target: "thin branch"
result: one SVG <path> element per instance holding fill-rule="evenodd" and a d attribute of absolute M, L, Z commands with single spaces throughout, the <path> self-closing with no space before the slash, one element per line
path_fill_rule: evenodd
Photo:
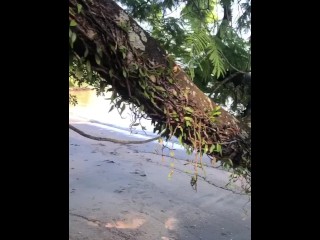
<path fill-rule="evenodd" d="M 218 85 L 212 92 L 210 95 L 212 95 L 212 93 L 214 93 L 224 84 L 228 81 L 235 77 L 236 76 L 240 74 L 240 72 L 235 72 L 237 73 L 232 74 L 228 77 L 226 78 L 220 83 Z"/>
<path fill-rule="evenodd" d="M 241 73 L 246 74 L 250 72 L 245 72 L 241 70 L 238 69 L 231 64 L 223 53 L 222 51 L 220 52 L 230 66 L 232 68 L 238 72 Z"/>
<path fill-rule="evenodd" d="M 144 140 L 138 141 L 140 140 L 135 141 L 123 140 L 119 140 L 110 138 L 98 137 L 87 134 L 75 127 L 70 124 L 69 123 L 69 128 L 81 135 L 87 138 L 99 141 L 107 141 L 115 143 L 126 144 L 139 144 L 151 142 L 156 140 L 160 138 L 161 135 L 164 131 L 158 136 L 157 137 L 146 140 Z"/>

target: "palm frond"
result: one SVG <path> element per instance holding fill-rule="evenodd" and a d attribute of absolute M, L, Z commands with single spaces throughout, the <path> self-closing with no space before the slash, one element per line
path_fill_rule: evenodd
<path fill-rule="evenodd" d="M 219 75 L 224 75 L 226 71 L 224 62 L 220 47 L 219 47 L 214 38 L 213 38 L 209 35 L 208 34 L 206 30 L 202 29 L 203 30 L 196 31 L 192 33 L 186 38 L 187 45 L 191 50 L 190 52 L 194 59 L 195 57 L 200 63 L 201 60 L 207 56 L 209 56 L 209 60 L 210 60 L 213 66 L 213 69 L 212 74 L 217 77 L 221 76 Z M 192 62 L 194 67 L 194 60 Z M 193 67 L 191 66 L 189 65 L 189 67 Z"/>

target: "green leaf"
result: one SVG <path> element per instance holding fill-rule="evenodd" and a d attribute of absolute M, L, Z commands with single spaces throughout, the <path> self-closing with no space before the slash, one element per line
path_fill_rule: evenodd
<path fill-rule="evenodd" d="M 97 52 L 100 57 L 101 59 L 103 54 L 102 52 L 102 48 L 98 46 L 97 47 Z"/>
<path fill-rule="evenodd" d="M 222 156 L 222 149 L 220 144 L 215 144 L 217 145 L 216 148 L 216 152 L 220 153 Z"/>
<path fill-rule="evenodd" d="M 150 100 L 154 106 L 158 106 L 157 105 L 152 97 L 151 96 Z"/>
<path fill-rule="evenodd" d="M 88 72 L 89 73 L 87 74 L 92 73 L 91 64 L 89 60 L 87 60 L 86 63 L 86 68 Z"/>
<path fill-rule="evenodd" d="M 113 69 L 110 69 L 109 72 L 110 79 L 111 78 L 113 77 Z"/>
<path fill-rule="evenodd" d="M 75 20 L 71 20 L 70 25 L 71 27 L 72 25 L 72 27 L 77 25 L 76 21 Z"/>
<path fill-rule="evenodd" d="M 190 68 L 190 74 L 192 81 L 194 79 L 195 75 L 194 68 L 192 68 L 194 67 Z"/>
<path fill-rule="evenodd" d="M 75 41 L 77 37 L 75 33 L 73 31 L 71 38 L 72 46 Z"/>
<path fill-rule="evenodd" d="M 81 69 L 77 68 L 75 74 L 77 78 L 81 79 L 83 76 L 83 71 Z"/>
<path fill-rule="evenodd" d="M 77 9 L 78 13 L 80 13 L 82 9 L 82 5 L 81 4 L 77 4 Z"/>
<path fill-rule="evenodd" d="M 185 110 L 190 113 L 193 113 L 195 111 L 190 107 L 186 106 L 185 108 L 184 106 L 184 110 Z"/>
<path fill-rule="evenodd" d="M 186 100 L 187 102 L 188 100 L 188 92 L 186 90 L 183 94 Z"/>
<path fill-rule="evenodd" d="M 142 69 L 143 68 L 139 68 L 139 71 L 140 75 L 144 77 L 145 75 L 146 77 L 146 75 Z"/>
<path fill-rule="evenodd" d="M 87 57 L 89 52 L 87 47 L 86 47 L 84 55 L 84 59 L 85 58 Z"/>
<path fill-rule="evenodd" d="M 180 130 L 182 134 L 184 130 L 183 129 L 181 126 L 178 126 L 178 127 Z"/>
<path fill-rule="evenodd" d="M 164 92 L 166 91 L 163 87 L 159 86 L 155 86 L 155 89 L 159 91 Z"/>
<path fill-rule="evenodd" d="M 143 81 L 139 80 L 141 81 L 138 81 L 138 83 L 141 87 L 144 91 L 145 90 L 145 86 Z"/>
<path fill-rule="evenodd" d="M 208 145 L 206 144 L 204 148 L 204 153 L 207 153 L 208 151 Z"/>
<path fill-rule="evenodd" d="M 138 69 L 138 65 L 135 63 L 131 63 L 131 67 L 132 65 L 136 71 Z"/>
<path fill-rule="evenodd" d="M 123 69 L 123 76 L 126 77 L 127 77 L 127 73 L 125 69 Z"/>
<path fill-rule="evenodd" d="M 193 122 L 193 119 L 190 117 L 186 117 L 185 115 L 184 119 L 187 121 L 189 121 Z"/>
<path fill-rule="evenodd" d="M 212 153 L 215 148 L 215 145 L 213 143 L 210 148 L 209 153 Z"/>
<path fill-rule="evenodd" d="M 93 76 L 92 72 L 88 72 L 88 78 L 91 82 Z"/>
<path fill-rule="evenodd" d="M 156 83 L 156 77 L 153 75 L 149 75 L 151 76 L 148 76 L 150 80 L 154 83 Z"/>
<path fill-rule="evenodd" d="M 101 65 L 101 61 L 99 56 L 96 54 L 95 55 L 95 60 L 98 65 Z"/>
<path fill-rule="evenodd" d="M 196 135 L 199 141 L 201 138 L 201 136 L 199 132 L 196 132 Z"/>
<path fill-rule="evenodd" d="M 116 53 L 115 47 L 112 45 L 110 45 L 110 47 L 114 54 L 115 53 Z"/>

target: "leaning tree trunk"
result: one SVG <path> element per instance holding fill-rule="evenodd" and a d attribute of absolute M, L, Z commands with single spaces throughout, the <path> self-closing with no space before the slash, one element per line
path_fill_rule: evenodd
<path fill-rule="evenodd" d="M 233 167 L 240 166 L 251 172 L 250 136 L 241 128 L 236 118 L 221 109 L 195 85 L 181 68 L 173 62 L 170 57 L 150 35 L 139 26 L 127 13 L 112 0 L 69 0 L 69 9 L 71 53 L 87 65 L 87 70 L 97 72 L 103 80 L 112 87 L 115 92 L 120 95 L 122 99 L 139 107 L 151 118 L 155 126 L 155 130 L 161 132 L 164 128 L 166 137 L 176 136 L 182 143 L 197 151 L 201 154 L 205 153 L 214 158 L 223 160 L 232 159 Z"/>

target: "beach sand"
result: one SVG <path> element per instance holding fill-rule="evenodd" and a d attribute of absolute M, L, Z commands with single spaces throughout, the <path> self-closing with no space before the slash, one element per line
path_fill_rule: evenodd
<path fill-rule="evenodd" d="M 161 147 L 156 141 L 147 144 L 129 145 L 116 144 L 111 142 L 100 142 L 86 138 L 69 129 L 69 240 L 77 240 L 124 240 L 150 240 L 157 239 L 161 240 L 186 239 L 195 240 L 199 239 L 206 240 L 230 239 L 235 240 L 251 240 L 251 204 L 248 196 L 222 189 L 228 181 L 228 173 L 220 169 L 206 167 L 206 180 L 199 179 L 196 192 L 190 185 L 191 174 L 185 171 L 194 171 L 188 161 L 193 157 L 186 155 L 184 150 L 175 149 L 175 160 L 167 156 L 163 158 L 161 154 Z M 130 139 L 142 140 L 133 135 L 129 136 L 93 123 L 78 119 L 70 119 L 70 123 L 89 134 L 125 140 Z M 168 175 L 172 170 L 172 177 L 168 180 Z"/>

